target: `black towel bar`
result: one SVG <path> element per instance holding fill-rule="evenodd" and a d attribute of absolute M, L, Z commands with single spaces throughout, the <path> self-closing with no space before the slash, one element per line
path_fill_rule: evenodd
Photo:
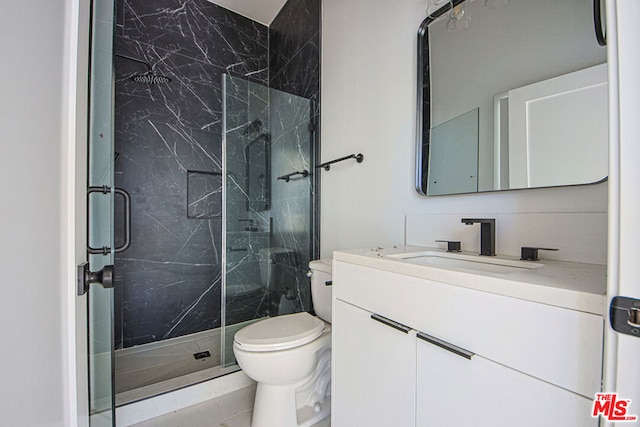
<path fill-rule="evenodd" d="M 284 180 L 285 182 L 289 182 L 291 177 L 298 175 L 303 175 L 301 176 L 306 177 L 310 174 L 309 173 L 306 169 L 302 171 L 298 171 L 294 172 L 281 176 L 276 179 L 280 180 Z"/>
<path fill-rule="evenodd" d="M 348 156 L 346 156 L 330 161 L 321 164 L 316 166 L 316 168 L 323 168 L 327 171 L 329 171 L 332 164 L 350 159 L 356 159 L 357 163 L 362 163 L 364 159 L 364 155 L 360 153 L 358 154 L 352 154 Z"/>

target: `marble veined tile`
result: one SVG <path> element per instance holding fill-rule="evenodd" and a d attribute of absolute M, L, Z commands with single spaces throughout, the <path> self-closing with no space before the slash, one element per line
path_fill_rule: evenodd
<path fill-rule="evenodd" d="M 319 92 L 319 72 L 320 68 L 319 57 L 319 36 L 312 39 L 307 43 L 277 71 L 272 72 L 270 76 L 270 87 L 277 89 L 306 98 L 310 98 Z"/>
<path fill-rule="evenodd" d="M 280 12 L 273 21 L 269 28 L 270 42 L 270 66 L 272 74 L 278 73 L 289 60 L 297 54 L 304 45 L 320 31 L 320 4 L 319 0 L 300 0 L 296 1 L 290 1 L 285 4 Z"/>
<path fill-rule="evenodd" d="M 197 61 L 215 65 L 225 70 L 249 77 L 266 77 L 267 62 L 266 51 L 268 44 L 267 27 L 204 0 L 159 0 L 152 2 L 140 0 L 124 0 L 124 37 L 156 45 L 160 45 L 169 50 L 176 51 Z"/>
<path fill-rule="evenodd" d="M 222 174 L 218 173 L 195 171 L 188 171 L 187 178 L 187 218 L 203 219 L 222 218 L 223 211 L 222 200 Z"/>

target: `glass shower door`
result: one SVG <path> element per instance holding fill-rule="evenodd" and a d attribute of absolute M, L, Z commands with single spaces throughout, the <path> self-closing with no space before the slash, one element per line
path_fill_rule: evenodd
<path fill-rule="evenodd" d="M 114 0 L 94 0 L 92 3 L 91 46 L 90 105 L 89 132 L 88 199 L 88 248 L 89 270 L 93 272 L 103 271 L 102 283 L 94 283 L 89 286 L 87 299 L 89 368 L 89 422 L 92 427 L 115 426 L 115 418 L 113 384 L 113 290 L 109 284 L 109 275 L 112 271 L 114 255 L 113 220 L 114 179 L 113 166 L 114 155 L 113 134 L 113 40 Z"/>
<path fill-rule="evenodd" d="M 313 165 L 313 134 L 311 100 L 269 88 L 257 83 L 225 75 L 223 83 L 224 96 L 223 109 L 225 226 L 224 235 L 225 241 L 223 285 L 223 308 L 222 359 L 224 367 L 235 364 L 232 347 L 233 337 L 239 329 L 259 319 L 311 309 L 309 281 L 306 275 L 313 245 L 312 187 Z"/>
<path fill-rule="evenodd" d="M 223 75 L 223 104 L 224 204 L 225 208 L 224 235 L 222 311 L 222 366 L 235 365 L 232 348 L 233 337 L 237 331 L 254 320 L 267 316 L 267 296 L 260 277 L 259 253 L 269 247 L 270 233 L 270 164 L 269 91 L 267 87 L 240 78 Z"/>

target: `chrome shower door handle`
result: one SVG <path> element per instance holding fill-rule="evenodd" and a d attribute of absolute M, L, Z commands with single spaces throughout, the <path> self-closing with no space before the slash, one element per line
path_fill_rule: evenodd
<path fill-rule="evenodd" d="M 131 199 L 129 193 L 122 189 L 116 188 L 113 193 L 122 197 L 124 202 L 124 243 L 114 249 L 114 253 L 119 253 L 128 249 L 131 244 Z M 87 193 L 87 198 L 93 193 L 100 193 L 107 196 L 111 191 L 111 188 L 107 186 L 93 186 L 88 188 Z M 104 246 L 100 248 L 94 248 L 87 243 L 87 252 L 90 254 L 97 254 L 108 255 L 112 248 L 108 246 Z"/>

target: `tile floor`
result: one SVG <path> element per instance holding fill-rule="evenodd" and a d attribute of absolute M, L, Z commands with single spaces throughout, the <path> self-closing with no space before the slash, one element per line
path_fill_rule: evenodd
<path fill-rule="evenodd" d="M 253 403 L 255 395 L 255 386 L 251 386 L 190 407 L 189 407 L 137 424 L 131 427 L 250 427 Z"/>
<path fill-rule="evenodd" d="M 255 397 L 255 385 L 219 397 L 203 403 L 182 409 L 160 417 L 136 424 L 131 427 L 250 427 L 252 414 L 253 401 Z M 330 420 L 326 419 L 312 427 L 330 427 Z"/>

